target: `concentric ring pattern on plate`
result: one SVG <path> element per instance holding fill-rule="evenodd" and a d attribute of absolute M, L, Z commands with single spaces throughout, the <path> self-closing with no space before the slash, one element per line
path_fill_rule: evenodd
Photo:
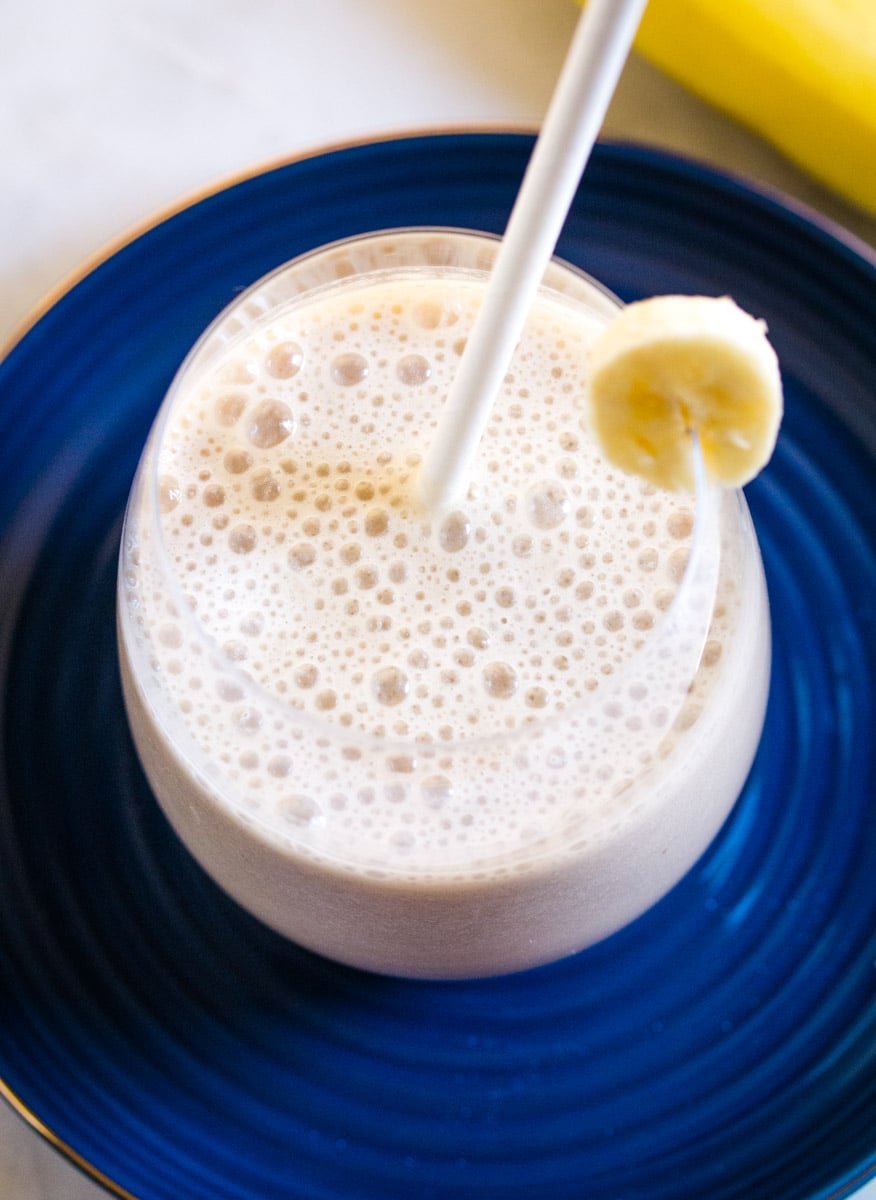
<path fill-rule="evenodd" d="M 3 771 L 0 798 L 0 1076 L 11 1094 L 81 1157 L 140 1200 L 399 1197 L 581 1200 L 846 1196 L 876 1170 L 876 823 L 873 819 L 874 432 L 876 428 L 876 268 L 859 253 L 777 202 L 685 162 L 627 146 L 598 149 L 559 248 L 626 298 L 662 291 L 727 292 L 768 321 L 785 370 L 787 416 L 776 458 L 748 494 L 765 556 L 774 620 L 774 667 L 766 734 L 744 795 L 716 844 L 663 902 L 617 936 L 570 960 L 513 978 L 451 985 L 402 982 L 341 968 L 284 942 L 245 915 L 206 878 L 172 835 L 139 773 L 122 712 L 114 649 L 114 577 L 121 513 L 146 429 L 176 366 L 204 323 L 239 290 L 275 264 L 311 246 L 362 230 L 415 223 L 501 230 L 532 142 L 522 135 L 464 134 L 405 139 L 349 148 L 270 170 L 211 196 L 151 229 L 96 268 L 44 315 L 0 367 L 0 679 Z"/>

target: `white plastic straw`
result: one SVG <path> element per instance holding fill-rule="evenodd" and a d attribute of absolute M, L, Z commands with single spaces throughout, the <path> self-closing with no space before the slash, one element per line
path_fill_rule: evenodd
<path fill-rule="evenodd" d="M 461 498 L 467 487 L 473 460 L 496 395 L 506 373 L 537 290 L 546 269 L 626 59 L 647 0 L 588 0 L 579 22 L 507 226 L 484 299 L 452 385 L 434 439 L 424 459 L 419 482 L 420 499 L 427 508 L 441 508 Z"/>

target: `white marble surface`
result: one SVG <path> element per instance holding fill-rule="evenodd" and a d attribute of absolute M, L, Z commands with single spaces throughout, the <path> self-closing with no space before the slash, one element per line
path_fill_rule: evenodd
<path fill-rule="evenodd" d="M 256 163 L 338 140 L 402 129 L 479 122 L 537 122 L 542 115 L 577 15 L 571 0 L 272 0 L 245 5 L 236 0 L 77 0 L 5 5 L 0 48 L 0 345 L 49 288 L 112 238 L 183 195 Z M 635 57 L 628 65 L 606 124 L 606 133 L 681 150 L 782 189 L 819 209 L 876 246 L 876 219 L 853 210 L 793 169 L 760 140 L 706 107 Z M 106 1193 L 73 1169 L 0 1101 L 0 1196 L 5 1200 L 97 1200 Z M 876 1183 L 859 1192 L 860 1200 L 876 1200 Z"/>

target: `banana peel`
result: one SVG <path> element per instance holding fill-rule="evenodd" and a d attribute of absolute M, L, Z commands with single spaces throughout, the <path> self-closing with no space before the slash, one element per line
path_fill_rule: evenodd
<path fill-rule="evenodd" d="M 866 211 L 876 214 L 876 0 L 649 0 L 635 46 L 650 61 L 696 93 L 761 134 L 800 167 Z"/>

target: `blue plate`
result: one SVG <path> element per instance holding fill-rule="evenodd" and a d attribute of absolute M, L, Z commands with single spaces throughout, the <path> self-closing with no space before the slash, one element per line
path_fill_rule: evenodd
<path fill-rule="evenodd" d="M 629 146 L 597 149 L 559 249 L 625 298 L 668 291 L 726 292 L 767 320 L 786 373 L 787 415 L 775 460 L 748 491 L 766 562 L 775 626 L 774 673 L 764 741 L 743 797 L 715 845 L 664 901 L 618 935 L 563 963 L 505 979 L 457 984 L 393 981 L 348 969 L 302 951 L 257 924 L 213 885 L 175 839 L 149 792 L 131 747 L 121 703 L 114 644 L 114 576 L 121 514 L 145 433 L 174 370 L 202 327 L 236 292 L 282 260 L 346 234 L 412 222 L 501 230 L 532 144 L 526 135 L 477 133 L 408 138 L 341 149 L 249 177 L 169 217 L 109 256 L 55 302 L 0 364 L 0 690 L 0 1072 L 8 1098 L 114 1192 L 144 1200 L 358 1200 L 584 1200 L 846 1197 L 876 1171 L 876 829 L 873 778 L 876 264 L 861 251 L 782 203 L 685 161 Z"/>

